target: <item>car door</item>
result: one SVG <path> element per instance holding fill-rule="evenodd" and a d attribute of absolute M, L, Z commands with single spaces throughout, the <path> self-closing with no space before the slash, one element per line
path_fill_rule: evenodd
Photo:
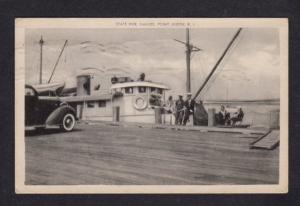
<path fill-rule="evenodd" d="M 60 101 L 55 97 L 41 97 L 40 95 L 37 105 L 38 111 L 39 111 L 37 116 L 38 116 L 39 119 L 38 120 L 39 124 L 44 125 L 46 121 L 49 116 L 53 111 L 59 107 L 60 103 Z"/>

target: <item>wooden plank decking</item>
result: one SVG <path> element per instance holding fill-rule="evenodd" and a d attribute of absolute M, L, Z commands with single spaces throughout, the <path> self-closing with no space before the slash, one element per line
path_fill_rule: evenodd
<path fill-rule="evenodd" d="M 264 135 L 260 138 L 259 138 L 252 143 L 250 144 L 250 148 L 268 149 L 270 150 L 275 148 L 279 143 L 280 138 L 279 137 L 279 130 L 274 130 L 269 133 L 265 135 Z"/>
<path fill-rule="evenodd" d="M 47 129 L 46 134 L 27 134 L 25 138 L 26 160 L 26 184 L 55 185 L 98 184 L 130 184 L 139 185 L 144 184 L 148 185 L 185 184 L 189 185 L 206 184 L 278 184 L 278 159 L 279 149 L 269 150 L 250 150 L 248 145 L 260 135 L 250 134 L 190 131 L 180 131 L 164 129 L 159 129 L 81 124 L 77 126 L 77 130 L 69 133 L 62 133 Z"/>

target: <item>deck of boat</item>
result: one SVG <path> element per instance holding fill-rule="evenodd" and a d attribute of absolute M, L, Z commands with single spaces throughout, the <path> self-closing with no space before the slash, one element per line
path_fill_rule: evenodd
<path fill-rule="evenodd" d="M 26 134 L 25 141 L 26 157 L 26 184 L 54 185 L 103 184 L 165 185 L 182 184 L 193 185 L 202 184 L 278 184 L 279 151 L 278 147 L 272 150 L 264 150 L 250 149 L 248 145 L 260 136 L 256 134 L 248 134 L 194 131 L 179 131 L 168 129 L 156 129 L 95 124 L 95 125 L 80 124 L 74 132 L 66 133 L 61 133 L 54 130 L 48 130 L 42 134 Z"/>

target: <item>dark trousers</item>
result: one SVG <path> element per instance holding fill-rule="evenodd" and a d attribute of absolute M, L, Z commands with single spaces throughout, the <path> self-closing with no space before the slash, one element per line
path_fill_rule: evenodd
<path fill-rule="evenodd" d="M 186 125 L 187 121 L 188 121 L 191 114 L 194 114 L 188 110 L 185 110 L 184 115 L 183 121 L 183 125 Z"/>
<path fill-rule="evenodd" d="M 183 115 L 183 111 L 176 111 L 175 114 L 175 124 L 178 125 L 178 124 L 181 125 L 182 123 Z"/>

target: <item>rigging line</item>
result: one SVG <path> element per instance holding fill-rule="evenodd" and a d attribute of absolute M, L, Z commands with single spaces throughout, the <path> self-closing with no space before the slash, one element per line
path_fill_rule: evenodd
<path fill-rule="evenodd" d="M 201 87 L 198 90 L 193 98 L 193 100 L 195 100 L 199 94 L 203 89 L 215 71 L 218 67 L 220 63 L 221 63 L 223 59 L 226 55 L 226 54 L 232 45 L 235 41 L 235 40 L 239 35 L 240 31 L 241 33 L 242 28 L 239 28 L 237 32 L 236 32 L 234 36 L 229 43 L 226 48 L 223 52 L 221 56 L 216 63 L 206 79 L 205 80 Z"/>
<path fill-rule="evenodd" d="M 217 73 L 216 72 L 215 79 L 214 77 L 210 83 L 208 83 L 209 85 L 207 89 L 205 89 L 205 93 L 204 91 L 205 95 L 212 86 L 212 83 L 218 78 L 221 73 L 222 72 L 226 72 L 226 69 L 224 69 L 228 63 L 229 60 L 232 55 L 238 48 L 239 45 L 240 47 L 240 43 L 244 38 L 245 32 L 242 32 L 242 34 L 238 40 L 237 39 L 236 44 L 234 44 L 231 50 L 230 52 L 229 50 L 227 57 L 223 59 L 225 60 L 220 64 L 221 66 L 219 67 L 221 67 Z"/>
<path fill-rule="evenodd" d="M 222 70 L 218 70 L 212 77 L 211 81 L 207 83 L 207 85 L 204 89 L 203 94 L 199 96 L 203 96 L 201 97 L 205 96 L 210 89 L 211 87 L 212 89 L 213 84 L 220 74 Z"/>
<path fill-rule="evenodd" d="M 208 92 L 212 87 L 214 84 L 213 84 L 220 75 L 221 73 L 221 71 L 218 71 L 212 78 L 210 83 L 208 83 L 206 88 L 204 88 L 203 93 L 199 96 L 203 98 Z"/>
<path fill-rule="evenodd" d="M 210 87 L 211 88 L 212 83 L 214 82 L 221 72 L 221 69 L 224 68 L 226 64 L 227 63 L 229 58 L 227 57 L 230 57 L 236 49 L 238 44 L 240 41 L 240 38 L 238 38 L 239 41 L 235 42 L 233 42 L 233 45 L 230 45 L 234 47 L 230 48 L 230 49 L 227 54 L 229 54 L 225 56 L 223 61 L 221 63 L 220 61 L 219 67 L 220 67 L 222 68 L 218 70 L 216 74 L 211 76 L 214 76 L 212 80 L 208 86 L 208 89 L 205 89 L 205 93 L 204 91 L 205 95 Z M 196 97 L 197 96 L 193 97 L 196 98 Z M 238 32 L 237 34 L 239 34 Z M 209 83 L 208 81 L 207 83 Z M 202 94 L 201 96 L 203 96 Z"/>
<path fill-rule="evenodd" d="M 200 57 L 196 59 L 198 59 L 198 66 L 194 66 L 194 68 L 193 68 L 196 75 L 198 73 L 200 74 L 196 76 L 195 74 L 195 78 L 196 80 L 197 78 L 199 82 L 202 82 L 202 74 L 204 66 L 203 65 L 202 60 L 205 59 Z M 198 87 L 201 85 L 197 86 Z"/>
<path fill-rule="evenodd" d="M 204 68 L 206 68 L 201 60 L 205 58 L 200 58 L 202 59 L 199 59 L 197 66 L 196 63 L 194 68 L 193 68 L 195 75 L 192 76 L 194 84 L 194 86 L 192 87 L 198 88 L 200 87 L 202 82 L 203 82 L 204 79 L 207 74 L 208 73 L 204 72 Z"/>
<path fill-rule="evenodd" d="M 207 62 L 205 57 L 203 56 L 201 57 L 199 57 L 199 63 L 200 67 L 198 67 L 201 72 L 201 81 L 204 81 L 206 76 L 208 75 L 210 71 L 208 70 L 209 66 L 208 62 Z"/>
<path fill-rule="evenodd" d="M 215 80 L 222 72 L 226 72 L 226 69 L 225 68 L 233 54 L 236 50 L 240 41 L 240 37 L 235 43 L 236 44 L 233 44 L 231 49 L 228 52 L 226 56 L 220 64 L 219 66 L 220 68 L 216 73 L 216 77 L 212 80 Z M 210 84 L 213 82 L 209 83 L 208 81 L 208 84 Z"/>
<path fill-rule="evenodd" d="M 203 55 L 203 59 L 202 57 L 199 61 L 200 68 L 199 66 L 200 70 L 199 68 L 200 72 L 199 70 L 200 74 L 200 81 L 202 82 L 204 81 L 206 76 L 208 75 L 208 71 L 205 69 L 208 68 L 208 64 L 206 60 L 205 62 L 205 58 Z"/>
<path fill-rule="evenodd" d="M 39 73 L 40 67 L 39 69 L 39 64 L 36 55 L 33 56 L 33 62 L 32 60 L 31 64 L 29 64 L 27 60 L 26 63 L 26 68 L 31 68 L 32 71 L 34 72 L 36 68 L 37 70 L 36 74 L 37 73 Z M 36 81 L 38 85 L 39 79 L 39 75 L 35 75 L 34 74 L 35 78 L 33 78 L 34 83 Z M 30 65 L 30 67 L 28 66 Z"/>
<path fill-rule="evenodd" d="M 68 50 L 65 51 L 64 60 L 65 65 L 67 61 L 68 51 Z"/>
<path fill-rule="evenodd" d="M 56 68 L 59 62 L 61 56 L 65 48 L 68 41 L 69 40 L 66 40 L 62 48 L 57 60 L 55 64 L 52 72 L 50 77 L 48 81 L 49 84 L 54 74 Z"/>
<path fill-rule="evenodd" d="M 210 84 L 207 84 L 209 85 L 205 88 L 204 89 L 203 93 L 201 94 L 199 94 L 201 95 L 199 96 L 203 98 L 207 93 L 209 91 L 213 84 L 212 83 L 215 81 L 218 76 L 220 72 L 219 72 L 213 77 L 211 78 L 213 78 L 211 82 L 213 82 Z"/>
<path fill-rule="evenodd" d="M 212 88 L 213 84 L 220 75 L 223 71 L 224 73 L 224 68 L 228 62 L 228 58 L 225 58 L 223 62 L 220 64 L 220 68 L 212 77 L 211 81 L 207 83 L 207 87 L 205 88 L 204 89 L 203 95 L 202 97 L 206 95 L 208 91 Z M 230 53 L 229 56 L 228 56 L 226 57 L 230 57 L 230 55 L 233 53 Z"/>
<path fill-rule="evenodd" d="M 74 52 L 71 51 L 67 53 L 69 54 L 68 60 L 68 64 L 67 64 L 69 69 L 71 69 L 72 74 L 76 76 L 77 71 L 76 71 L 75 67 L 74 67 L 70 65 L 74 64 L 74 58 L 72 53 Z M 68 52 L 70 50 L 70 46 L 69 48 Z"/>
<path fill-rule="evenodd" d="M 224 66 L 222 66 L 224 72 L 225 71 L 227 70 L 225 69 L 224 69 L 226 65 L 227 65 L 229 60 L 236 51 L 237 50 L 242 46 L 240 45 L 242 41 L 244 38 L 245 33 L 245 29 L 244 28 L 242 33 L 241 31 L 239 38 L 236 41 L 232 46 L 232 47 L 224 59 L 223 63 L 224 61 L 224 63 L 219 64 Z"/>

